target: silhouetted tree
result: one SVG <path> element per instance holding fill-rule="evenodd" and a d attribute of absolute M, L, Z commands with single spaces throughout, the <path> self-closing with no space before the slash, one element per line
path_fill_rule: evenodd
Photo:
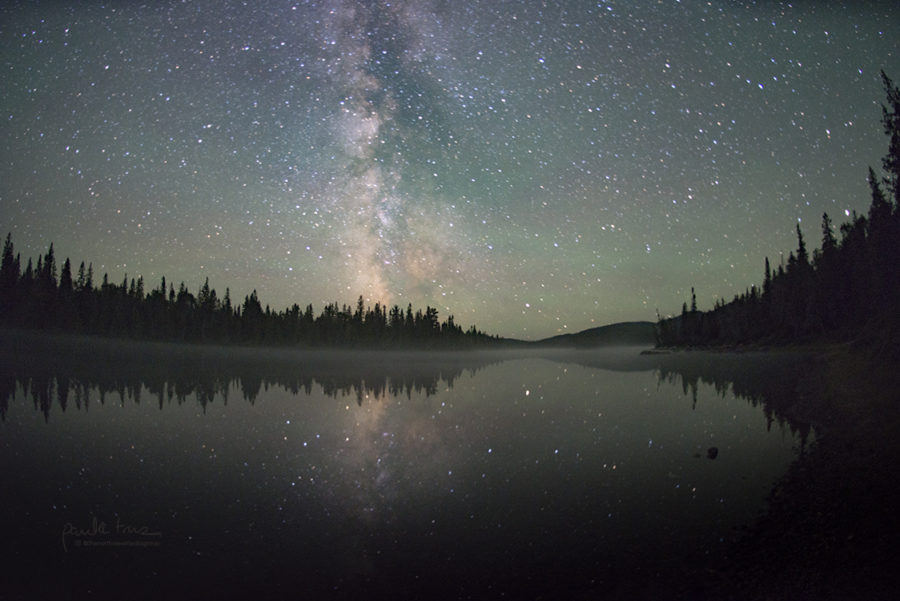
<path fill-rule="evenodd" d="M 887 99 L 887 104 L 882 106 L 883 116 L 882 120 L 885 134 L 889 137 L 888 151 L 882 162 L 883 168 L 887 175 L 885 179 L 889 192 L 893 192 L 895 205 L 900 205 L 900 91 L 882 69 L 881 76 Z"/>
<path fill-rule="evenodd" d="M 829 254 L 833 252 L 837 249 L 837 241 L 834 234 L 832 226 L 832 222 L 827 212 L 824 212 L 822 219 L 822 250 L 823 254 Z"/>
<path fill-rule="evenodd" d="M 18 258 L 14 256 L 14 246 L 9 232 L 7 236 L 4 244 L 2 256 L 2 264 L 0 264 L 0 321 L 14 321 L 17 310 L 16 295 L 17 291 L 16 288 L 20 278 L 20 270 Z"/>
<path fill-rule="evenodd" d="M 766 257 L 762 296 L 753 287 L 729 303 L 717 303 L 712 311 L 696 312 L 692 288 L 691 311 L 684 303 L 681 316 L 662 320 L 658 327 L 661 344 L 729 343 L 768 340 L 773 341 L 823 339 L 847 339 L 867 330 L 873 335 L 885 336 L 884 332 L 900 333 L 900 230 L 900 204 L 891 200 L 885 188 L 896 198 L 900 156 L 900 93 L 888 78 L 882 74 L 889 104 L 884 109 L 883 123 L 890 140 L 888 155 L 882 163 L 888 176 L 880 179 L 871 168 L 868 173 L 871 204 L 867 215 L 852 214 L 850 221 L 840 226 L 841 240 L 836 239 L 828 213 L 822 215 L 822 248 L 813 252 L 811 261 L 800 225 L 796 225 L 797 247 L 774 273 Z"/>
<path fill-rule="evenodd" d="M 285 344 L 359 346 L 380 348 L 397 344 L 423 347 L 485 344 L 494 341 L 473 327 L 464 336 L 451 315 L 442 325 L 437 309 L 429 306 L 414 313 L 410 302 L 405 313 L 396 305 L 389 311 L 380 301 L 368 308 L 360 295 L 354 312 L 349 305 L 328 304 L 317 318 L 310 303 L 302 312 L 297 302 L 280 312 L 262 306 L 255 289 L 238 308 L 233 306 L 229 288 L 221 302 L 207 277 L 194 297 L 183 281 L 177 290 L 162 276 L 159 287 L 145 293 L 143 276 L 129 278 L 126 273 L 120 284 L 113 284 L 105 272 L 99 289 L 94 287 L 92 265 L 81 262 L 76 278 L 72 277 L 71 261 L 67 258 L 57 279 L 55 253 L 52 243 L 46 255 L 38 256 L 36 270 L 30 258 L 23 274 L 19 275 L 19 257 L 13 257 L 14 249 L 10 233 L 7 237 L 0 269 L 0 299 L 5 309 L 0 317 L 6 323 L 27 327 L 46 328 L 112 336 L 195 342 L 237 342 L 247 344 Z"/>

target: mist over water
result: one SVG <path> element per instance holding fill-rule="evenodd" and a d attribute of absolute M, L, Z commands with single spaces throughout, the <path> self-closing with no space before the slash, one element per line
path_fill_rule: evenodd
<path fill-rule="evenodd" d="M 5 481 L 18 483 L 0 493 L 18 588 L 46 591 L 57 586 L 37 577 L 34 561 L 65 576 L 63 589 L 103 588 L 118 590 L 139 583 L 180 591 L 262 590 L 273 594 L 342 597 L 387 590 L 400 597 L 479 597 L 648 590 L 718 555 L 762 509 L 770 486 L 784 473 L 809 435 L 715 380 L 708 364 L 702 379 L 629 349 L 602 352 L 401 354 L 299 353 L 188 349 L 92 343 L 93 353 L 75 352 L 72 340 L 50 350 L 5 344 L 2 439 Z"/>

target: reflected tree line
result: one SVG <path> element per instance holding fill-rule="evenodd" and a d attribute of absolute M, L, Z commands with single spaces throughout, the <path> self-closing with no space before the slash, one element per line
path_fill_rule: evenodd
<path fill-rule="evenodd" d="M 55 404 L 58 411 L 89 410 L 91 403 L 153 403 L 160 408 L 194 402 L 204 411 L 216 401 L 226 405 L 235 392 L 252 405 L 263 391 L 275 386 L 294 394 L 310 394 L 318 387 L 328 398 L 357 400 L 357 405 L 390 397 L 430 396 L 453 385 L 460 376 L 516 356 L 496 353 L 449 353 L 432 356 L 410 353 L 310 353 L 268 349 L 239 352 L 226 348 L 189 348 L 168 344 L 153 345 L 75 337 L 37 337 L 24 333 L 4 335 L 0 361 L 0 418 L 5 421 L 10 402 L 20 390 L 48 422 Z M 766 353 L 680 353 L 661 355 L 573 354 L 548 354 L 546 358 L 612 371 L 657 371 L 659 382 L 681 387 L 696 407 L 700 385 L 711 385 L 723 397 L 729 392 L 763 409 L 770 429 L 773 424 L 789 429 L 805 445 L 811 429 L 803 415 L 804 383 L 816 379 L 816 360 L 804 354 L 785 353 L 775 361 Z"/>
<path fill-rule="evenodd" d="M 890 140 L 888 153 L 882 160 L 884 176 L 879 178 L 870 167 L 868 177 L 872 201 L 867 215 L 852 214 L 851 220 L 840 226 L 840 240 L 836 236 L 830 215 L 822 214 L 822 247 L 809 253 L 799 223 L 796 227 L 798 243 L 796 251 L 774 268 L 766 257 L 762 287 L 754 286 L 728 303 L 720 300 L 710 311 L 699 311 L 693 288 L 690 305 L 685 301 L 680 315 L 658 320 L 658 342 L 665 346 L 802 341 L 837 341 L 853 339 L 862 331 L 887 341 L 898 332 L 898 316 L 900 312 L 900 215 L 900 89 L 882 72 L 883 83 L 887 94 L 887 105 L 883 105 L 883 127 Z"/>
<path fill-rule="evenodd" d="M 731 391 L 735 397 L 746 400 L 754 407 L 761 407 L 766 418 L 768 431 L 776 423 L 782 430 L 787 429 L 800 440 L 801 448 L 805 448 L 812 426 L 803 414 L 804 402 L 807 395 L 807 381 L 818 371 L 813 358 L 800 355 L 784 355 L 774 362 L 769 355 L 759 354 L 754 356 L 721 354 L 702 358 L 663 357 L 657 365 L 659 381 L 681 386 L 685 396 L 690 396 L 696 409 L 700 385 L 711 385 L 722 399 Z"/>
<path fill-rule="evenodd" d="M 250 345 L 365 347 L 467 348 L 496 343 L 499 338 L 486 335 L 473 325 L 465 332 L 451 314 L 441 323 L 436 307 L 414 310 L 411 303 L 404 309 L 397 305 L 390 308 L 380 303 L 368 307 L 361 295 L 356 306 L 328 304 L 317 316 L 311 303 L 302 309 L 297 303 L 282 311 L 264 308 L 255 290 L 239 303 L 233 303 L 229 288 L 221 298 L 207 279 L 194 295 L 183 282 L 177 288 L 163 276 L 157 287 L 147 291 L 143 277 L 123 277 L 121 283 L 112 282 L 104 272 L 100 285 L 96 285 L 92 264 L 81 262 L 76 271 L 68 257 L 59 268 L 53 244 L 35 262 L 29 257 L 23 268 L 23 258 L 16 252 L 10 232 L 5 240 L 0 268 L 0 325 L 47 331 L 75 333 L 132 339 Z"/>
<path fill-rule="evenodd" d="M 432 395 L 437 392 L 442 380 L 447 387 L 452 387 L 454 379 L 463 373 L 461 369 L 454 373 L 391 375 L 383 374 L 374 378 L 349 375 L 322 378 L 314 375 L 300 374 L 287 378 L 281 378 L 256 374 L 234 375 L 227 379 L 220 379 L 215 373 L 200 373 L 183 380 L 168 377 L 158 380 L 137 374 L 129 374 L 124 377 L 79 377 L 63 374 L 53 376 L 44 374 L 5 377 L 0 380 L 0 419 L 5 421 L 10 400 L 14 397 L 17 386 L 21 386 L 23 394 L 33 401 L 35 409 L 40 411 L 48 422 L 54 403 L 63 412 L 73 406 L 77 410 L 88 410 L 92 401 L 104 405 L 111 398 L 123 406 L 128 398 L 138 404 L 151 398 L 161 408 L 173 404 L 182 405 L 194 396 L 203 411 L 218 398 L 226 406 L 233 386 L 239 390 L 243 399 L 253 404 L 262 390 L 274 386 L 279 386 L 296 394 L 302 391 L 310 395 L 315 384 L 321 387 L 325 395 L 335 398 L 355 397 L 360 406 L 367 397 L 379 400 L 388 396 Z"/>
<path fill-rule="evenodd" d="M 822 372 L 821 359 L 810 354 L 785 352 L 774 355 L 767 353 L 692 353 L 643 354 L 637 357 L 628 357 L 621 354 L 589 354 L 574 352 L 547 356 L 560 362 L 580 364 L 587 367 L 615 371 L 653 371 L 657 373 L 659 383 L 681 387 L 685 396 L 692 399 L 692 409 L 697 407 L 699 389 L 705 385 L 711 385 L 722 399 L 730 392 L 736 397 L 747 401 L 754 407 L 761 407 L 767 420 L 769 430 L 775 425 L 796 435 L 801 442 L 801 446 L 805 448 L 811 429 L 804 402 L 815 395 L 815 385 Z"/>
<path fill-rule="evenodd" d="M 310 394 L 318 386 L 326 396 L 333 398 L 354 398 L 360 406 L 366 399 L 379 400 L 389 396 L 433 395 L 443 387 L 452 387 L 456 379 L 465 372 L 473 373 L 498 358 L 469 353 L 443 355 L 440 362 L 426 361 L 412 353 L 351 354 L 338 351 L 321 353 L 257 350 L 241 352 L 225 348 L 186 348 L 169 344 L 151 345 L 81 338 L 35 337 L 25 333 L 7 333 L 0 356 L 0 418 L 5 421 L 10 403 L 19 388 L 48 422 L 54 405 L 64 412 L 68 409 L 89 410 L 91 403 L 117 402 L 123 406 L 129 399 L 138 404 L 150 402 L 162 407 L 194 401 L 204 410 L 215 401 L 226 404 L 236 389 L 248 403 L 254 404 L 262 391 L 276 386 L 295 394 Z"/>

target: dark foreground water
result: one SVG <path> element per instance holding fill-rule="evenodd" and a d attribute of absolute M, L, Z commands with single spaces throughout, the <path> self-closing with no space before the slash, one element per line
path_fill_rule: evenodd
<path fill-rule="evenodd" d="M 4 598 L 79 598 L 117 594 L 122 598 L 242 595 L 293 599 L 394 597 L 399 598 L 557 598 L 685 594 L 680 586 L 716 560 L 764 507 L 766 494 L 806 443 L 808 428 L 787 426 L 765 402 L 791 379 L 758 358 L 674 365 L 669 358 L 640 356 L 637 349 L 551 354 L 306 353 L 191 349 L 77 341 L 36 342 L 19 335 L 4 338 L 1 394 L 0 453 Z"/>

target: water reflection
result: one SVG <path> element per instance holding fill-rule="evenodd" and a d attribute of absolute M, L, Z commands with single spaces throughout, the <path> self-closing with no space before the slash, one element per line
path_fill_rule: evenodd
<path fill-rule="evenodd" d="M 101 580 L 116 590 L 135 582 L 180 595 L 263 590 L 274 597 L 355 598 L 389 590 L 395 598 L 633 597 L 676 590 L 687 571 L 702 571 L 704 559 L 721 553 L 739 525 L 755 518 L 773 481 L 783 473 L 807 435 L 779 408 L 773 381 L 785 385 L 803 370 L 706 357 L 642 356 L 637 352 L 516 354 L 319 354 L 149 347 L 69 339 L 60 343 L 21 337 L 3 345 L 3 454 L 13 460 L 3 470 L 18 487 L 0 494 L 7 516 L 0 525 L 17 546 L 14 574 L 39 564 L 63 571 L 68 586 Z M 111 551 L 101 556 L 58 543 L 63 530 L 89 529 L 94 518 L 112 527 L 119 520 L 160 534 L 161 547 Z M 86 572 L 73 578 L 72 565 Z M 238 393 L 246 402 L 227 402 Z M 766 415 L 755 404 L 772 407 Z"/>
<path fill-rule="evenodd" d="M 354 397 L 359 406 L 366 399 L 419 395 L 432 396 L 443 386 L 450 388 L 463 373 L 473 374 L 485 366 L 518 357 L 541 357 L 559 362 L 612 371 L 655 371 L 660 381 L 680 386 L 696 408 L 699 387 L 710 384 L 722 398 L 729 392 L 763 409 L 770 426 L 787 427 L 805 443 L 810 434 L 810 425 L 797 413 L 798 394 L 802 395 L 802 383 L 816 372 L 812 359 L 804 353 L 781 352 L 774 361 L 768 353 L 664 353 L 640 354 L 640 348 L 585 351 L 461 352 L 439 353 L 301 351 L 237 348 L 188 347 L 72 338 L 33 337 L 27 334 L 6 334 L 0 354 L 0 419 L 5 419 L 18 384 L 48 421 L 54 401 L 64 413 L 71 403 L 77 409 L 89 410 L 93 390 L 102 405 L 112 395 L 123 405 L 128 398 L 139 404 L 147 394 L 160 407 L 183 403 L 193 396 L 203 410 L 218 398 L 226 405 L 233 390 L 252 405 L 263 391 L 277 386 L 293 394 L 310 394 L 317 385 L 328 398 Z"/>
<path fill-rule="evenodd" d="M 659 381 L 679 386 L 692 400 L 692 408 L 697 409 L 698 391 L 704 386 L 712 386 L 722 399 L 730 393 L 763 410 L 770 430 L 774 424 L 798 436 L 804 446 L 811 433 L 810 425 L 803 415 L 805 397 L 815 389 L 813 382 L 822 372 L 817 359 L 809 353 L 798 351 L 780 351 L 776 353 L 756 352 L 694 352 L 648 353 L 635 357 L 634 353 L 624 354 L 613 351 L 599 351 L 594 353 L 564 352 L 546 356 L 558 361 L 617 371 L 652 370 L 658 374 Z"/>
<path fill-rule="evenodd" d="M 192 347 L 71 338 L 33 337 L 26 334 L 7 335 L 0 354 L 0 418 L 5 419 L 18 384 L 48 421 L 54 402 L 63 413 L 72 404 L 77 409 L 89 410 L 92 392 L 103 405 L 111 395 L 122 405 L 128 399 L 140 404 L 148 395 L 161 409 L 167 405 L 185 403 L 191 396 L 204 409 L 218 398 L 227 405 L 231 391 L 238 390 L 242 399 L 254 404 L 262 391 L 275 386 L 295 394 L 309 394 L 317 384 L 327 396 L 334 398 L 352 396 L 360 406 L 365 398 L 381 399 L 386 396 L 432 395 L 443 385 L 450 387 L 463 372 L 472 373 L 503 358 L 496 353 L 460 352 L 437 355 L 425 353 L 360 353 L 333 351 L 299 351 L 235 348 Z"/>
<path fill-rule="evenodd" d="M 746 400 L 754 407 L 761 406 L 770 430 L 775 423 L 781 428 L 788 428 L 805 446 L 811 434 L 811 426 L 798 411 L 806 394 L 806 382 L 814 378 L 818 370 L 815 359 L 807 354 L 786 352 L 778 353 L 775 358 L 762 352 L 740 354 L 728 353 L 706 353 L 693 357 L 689 355 L 661 357 L 657 367 L 661 380 L 673 383 L 680 383 L 685 394 L 690 395 L 696 408 L 698 391 L 702 385 L 711 385 L 723 399 L 730 390 L 736 397 Z"/>

